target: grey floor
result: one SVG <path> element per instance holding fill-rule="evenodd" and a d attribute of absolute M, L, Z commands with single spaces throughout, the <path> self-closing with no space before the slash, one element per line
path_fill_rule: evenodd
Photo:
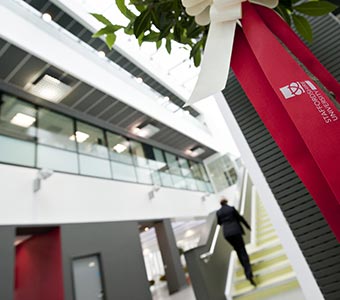
<path fill-rule="evenodd" d="M 172 295 L 169 295 L 168 290 L 166 285 L 161 285 L 152 290 L 153 300 L 196 300 L 192 287 L 190 286 Z"/>

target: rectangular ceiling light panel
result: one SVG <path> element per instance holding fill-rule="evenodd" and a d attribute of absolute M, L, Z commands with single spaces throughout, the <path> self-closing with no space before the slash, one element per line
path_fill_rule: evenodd
<path fill-rule="evenodd" d="M 148 138 L 154 135 L 161 130 L 157 127 L 151 124 L 147 124 L 147 125 L 140 127 L 138 127 L 134 128 L 133 133 L 141 137 Z"/>
<path fill-rule="evenodd" d="M 30 127 L 36 120 L 34 117 L 21 113 L 17 113 L 11 120 L 10 123 L 11 123 L 18 126 L 26 128 Z"/>
<path fill-rule="evenodd" d="M 71 91 L 72 87 L 53 77 L 49 75 L 45 74 L 39 81 L 34 84 L 29 85 L 27 91 L 39 97 L 49 101 L 51 102 L 58 103 Z"/>
<path fill-rule="evenodd" d="M 70 137 L 69 139 L 73 141 L 75 140 L 79 143 L 82 143 L 90 137 L 91 136 L 86 133 L 80 131 L 76 131 L 76 134 L 71 136 Z"/>
<path fill-rule="evenodd" d="M 196 157 L 200 155 L 206 151 L 203 148 L 199 147 L 195 147 L 190 149 L 189 149 L 185 152 L 189 155 L 193 157 Z"/>

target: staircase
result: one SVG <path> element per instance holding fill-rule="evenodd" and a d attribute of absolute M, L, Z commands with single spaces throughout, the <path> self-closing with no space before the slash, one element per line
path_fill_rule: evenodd
<path fill-rule="evenodd" d="M 231 286 L 232 286 L 230 299 L 247 300 L 287 299 L 302 300 L 304 299 L 294 272 L 289 262 L 274 228 L 261 202 L 256 193 L 253 201 L 256 201 L 255 206 L 256 224 L 254 229 L 256 233 L 255 243 L 247 245 L 247 249 L 250 259 L 255 280 L 257 284 L 256 288 L 251 285 L 244 275 L 243 269 L 238 260 L 235 253 L 232 254 L 235 260 Z"/>

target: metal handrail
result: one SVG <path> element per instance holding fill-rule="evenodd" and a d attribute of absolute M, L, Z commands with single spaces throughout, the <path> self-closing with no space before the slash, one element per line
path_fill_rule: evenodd
<path fill-rule="evenodd" d="M 213 238 L 209 251 L 204 253 L 200 255 L 200 259 L 207 263 L 209 262 L 210 258 L 213 254 L 216 247 L 217 239 L 219 234 L 220 228 L 220 227 L 218 224 L 215 229 L 214 237 Z"/>
<path fill-rule="evenodd" d="M 200 255 L 200 259 L 204 261 L 206 263 L 208 263 L 212 255 L 214 254 L 218 237 L 221 226 L 217 225 L 215 229 L 214 235 L 210 246 L 209 251 L 205 252 Z M 244 168 L 242 179 L 242 183 L 240 186 L 241 193 L 240 197 L 241 201 L 240 206 L 241 204 L 241 209 L 240 213 L 242 214 L 244 213 L 246 198 L 245 200 L 248 180 L 248 173 Z"/>

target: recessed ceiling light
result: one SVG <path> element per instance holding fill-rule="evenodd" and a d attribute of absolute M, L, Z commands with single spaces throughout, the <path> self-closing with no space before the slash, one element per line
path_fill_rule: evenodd
<path fill-rule="evenodd" d="M 190 149 L 188 149 L 184 152 L 187 152 L 185 153 L 193 157 L 196 157 L 200 155 L 206 151 L 203 148 L 199 147 L 194 147 Z"/>
<path fill-rule="evenodd" d="M 114 151 L 118 153 L 120 153 L 124 152 L 127 148 L 128 147 L 122 144 L 116 144 L 113 148 Z"/>
<path fill-rule="evenodd" d="M 42 15 L 42 19 L 47 22 L 50 22 L 52 19 L 51 15 L 47 13 L 45 13 Z"/>
<path fill-rule="evenodd" d="M 157 127 L 151 124 L 147 124 L 145 125 L 139 125 L 139 126 L 132 129 L 132 132 L 137 135 L 141 137 L 148 138 L 152 136 L 161 130 Z"/>
<path fill-rule="evenodd" d="M 137 83 L 143 83 L 143 79 L 141 77 L 137 77 L 139 78 L 136 78 Z"/>
<path fill-rule="evenodd" d="M 18 113 L 11 119 L 10 123 L 11 123 L 18 126 L 27 128 L 31 126 L 36 120 L 37 119 L 33 117 L 22 113 Z"/>
<path fill-rule="evenodd" d="M 71 91 L 72 87 L 49 75 L 45 74 L 39 81 L 34 84 L 29 84 L 27 90 L 31 93 L 39 97 L 52 102 L 57 103 L 58 103 Z"/>
<path fill-rule="evenodd" d="M 69 137 L 70 140 L 74 141 L 76 139 L 78 143 L 82 143 L 83 142 L 89 138 L 89 135 L 85 133 L 80 131 L 76 131 L 76 134 Z"/>
<path fill-rule="evenodd" d="M 99 57 L 104 58 L 106 55 L 104 51 L 98 51 L 97 53 Z"/>

